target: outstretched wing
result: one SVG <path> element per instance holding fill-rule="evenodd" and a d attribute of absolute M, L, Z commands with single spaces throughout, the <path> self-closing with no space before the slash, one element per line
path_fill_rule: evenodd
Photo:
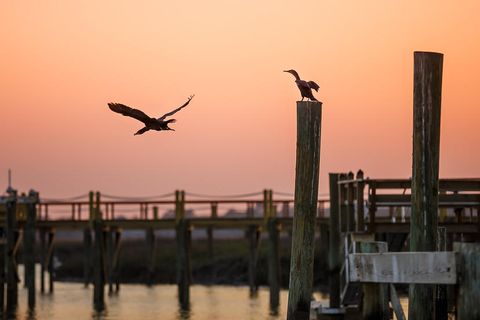
<path fill-rule="evenodd" d="M 317 84 L 313 81 L 308 81 L 308 83 L 309 87 L 313 89 L 318 92 L 319 87 L 320 88 L 318 84 Z"/>
<path fill-rule="evenodd" d="M 159 118 L 157 119 L 161 121 L 163 120 L 167 117 L 172 115 L 179 111 L 183 108 L 187 106 L 190 102 L 193 99 L 194 95 L 191 95 L 185 103 L 181 106 L 172 111 L 165 114 Z"/>
<path fill-rule="evenodd" d="M 152 122 L 152 118 L 151 118 L 142 111 L 137 109 L 131 108 L 125 105 L 118 103 L 108 103 L 109 108 L 113 111 L 122 115 L 134 118 L 144 123 Z"/>

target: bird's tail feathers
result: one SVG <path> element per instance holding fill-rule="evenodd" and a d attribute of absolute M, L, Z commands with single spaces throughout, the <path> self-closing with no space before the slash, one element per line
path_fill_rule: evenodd
<path fill-rule="evenodd" d="M 175 123 L 176 121 L 176 119 L 170 119 L 165 121 L 167 124 L 171 123 Z"/>

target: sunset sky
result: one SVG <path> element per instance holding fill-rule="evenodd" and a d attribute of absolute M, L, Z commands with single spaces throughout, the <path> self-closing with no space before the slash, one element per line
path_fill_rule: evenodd
<path fill-rule="evenodd" d="M 413 51 L 437 51 L 445 54 L 444 61 L 440 177 L 480 177 L 480 34 L 480 1 L 318 1 L 242 1 L 201 1 L 3 1 L 0 5 L 0 104 L 2 120 L 0 124 L 0 188 L 6 188 L 7 168 L 13 169 L 14 187 L 22 191 L 35 187 L 44 197 L 66 197 L 84 193 L 91 189 L 113 194 L 137 196 L 166 193 L 180 188 L 193 192 L 217 194 L 252 192 L 266 188 L 293 193 L 294 178 L 296 127 L 295 103 L 300 97 L 292 76 L 281 70 L 295 68 L 303 79 L 316 81 L 321 87 L 317 96 L 323 103 L 320 192 L 327 192 L 327 173 L 362 169 L 372 178 L 407 177 L 411 176 L 413 67 Z M 176 115 L 175 132 L 149 132 L 141 136 L 132 136 L 141 126 L 140 122 L 112 113 L 107 106 L 107 102 L 119 102 L 142 109 L 151 116 L 159 116 L 182 104 L 191 93 L 196 95 L 189 106 Z"/>

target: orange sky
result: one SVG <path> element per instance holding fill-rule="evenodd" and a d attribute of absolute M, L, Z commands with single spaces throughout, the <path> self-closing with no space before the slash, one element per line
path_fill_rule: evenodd
<path fill-rule="evenodd" d="M 2 119 L 0 126 L 0 188 L 6 187 L 6 169 L 14 170 L 14 186 L 21 190 L 36 188 L 46 197 L 70 196 L 96 189 L 112 194 L 133 195 L 159 194 L 181 188 L 194 192 L 221 194 L 258 191 L 266 187 L 288 192 L 293 190 L 295 158 L 295 102 L 300 96 L 291 76 L 281 70 L 295 68 L 303 79 L 316 81 L 321 87 L 317 97 L 324 102 L 322 135 L 320 191 L 326 192 L 328 172 L 364 169 L 369 177 L 407 177 L 411 175 L 413 50 L 439 51 L 445 54 L 444 67 L 440 170 L 441 177 L 480 176 L 479 84 L 480 64 L 480 1 L 250 1 L 202 1 L 99 1 L 83 3 L 77 1 L 5 2 L 0 3 L 0 104 Z M 181 104 L 192 92 L 197 95 L 190 105 L 176 116 L 175 132 L 150 132 L 142 136 L 132 136 L 141 124 L 113 113 L 105 105 L 112 100 L 140 108 L 151 115 L 160 115 Z"/>

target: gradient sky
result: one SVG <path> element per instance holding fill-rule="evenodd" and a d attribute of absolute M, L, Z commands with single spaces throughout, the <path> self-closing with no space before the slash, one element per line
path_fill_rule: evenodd
<path fill-rule="evenodd" d="M 327 173 L 363 169 L 370 178 L 411 176 L 413 67 L 413 51 L 437 51 L 445 54 L 444 65 L 440 169 L 441 177 L 480 177 L 480 87 L 480 34 L 480 1 L 317 1 L 241 1 L 202 1 L 42 1 L 35 2 L 3 1 L 0 5 L 0 104 L 2 119 L 0 126 L 0 188 L 6 187 L 7 168 L 13 168 L 15 187 L 21 190 L 36 188 L 45 197 L 73 196 L 95 188 L 106 193 L 133 196 L 159 194 L 182 188 L 192 192 L 223 194 L 257 191 L 266 188 L 287 192 L 293 191 L 294 179 L 296 126 L 295 103 L 300 96 L 291 76 L 281 70 L 295 68 L 305 80 L 315 80 L 321 87 L 317 97 L 324 102 L 322 132 L 320 192 L 327 191 Z M 150 132 L 142 136 L 132 136 L 141 123 L 110 112 L 106 104 L 113 101 L 140 108 L 152 116 L 160 115 L 181 104 L 193 93 L 197 95 L 188 107 L 176 115 L 175 132 Z"/>

